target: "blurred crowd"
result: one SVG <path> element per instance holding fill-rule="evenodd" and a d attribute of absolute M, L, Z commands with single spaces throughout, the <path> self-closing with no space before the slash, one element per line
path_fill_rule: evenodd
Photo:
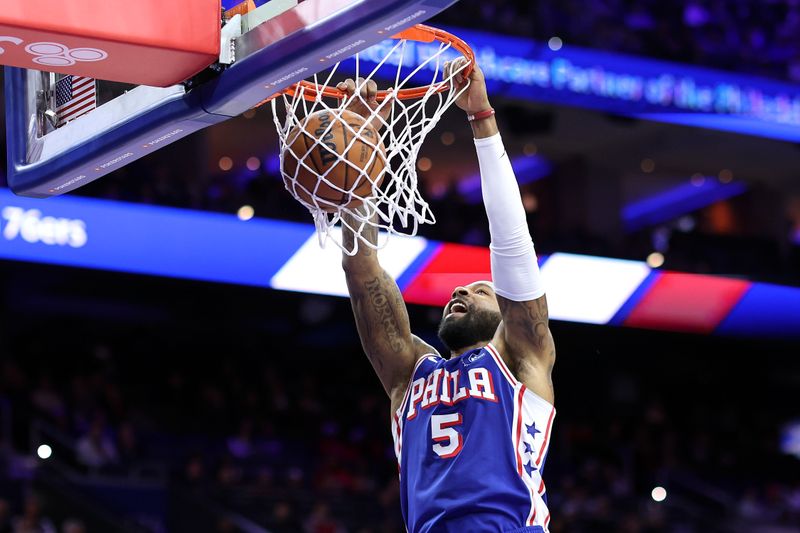
<path fill-rule="evenodd" d="M 488 2 L 480 0 L 462 0 L 455 6 L 438 17 L 443 23 L 532 37 L 544 42 L 556 35 L 568 44 L 698 64 L 705 66 L 796 81 L 800 81 L 800 3 L 796 0 L 681 0 L 666 2 L 655 0 L 503 0 Z"/>
<path fill-rule="evenodd" d="M 80 519 L 70 518 L 64 520 L 60 527 L 56 526 L 52 520 L 43 514 L 41 502 L 35 494 L 29 494 L 16 510 L 9 500 L 0 497 L 0 533 L 87 533 L 86 527 Z"/>
<path fill-rule="evenodd" d="M 0 372 L 0 397 L 11 400 L 18 449 L 36 445 L 28 440 L 32 421 L 41 420 L 72 441 L 71 451 L 59 450 L 59 461 L 74 461 L 84 472 L 122 477 L 145 464 L 162 464 L 173 487 L 246 516 L 273 532 L 401 532 L 397 474 L 388 427 L 388 403 L 358 349 L 324 352 L 319 359 L 305 358 L 302 372 L 294 351 L 271 345 L 267 353 L 217 357 L 189 348 L 187 356 L 176 358 L 154 345 L 147 355 L 122 343 L 98 344 L 61 362 L 37 350 L 4 358 Z M 797 459 L 781 455 L 777 445 L 779 418 L 745 403 L 715 397 L 660 400 L 628 374 L 613 372 L 597 378 L 601 384 L 590 405 L 574 393 L 581 385 L 565 388 L 545 474 L 555 533 L 607 532 L 715 531 L 713 523 L 770 523 L 788 532 L 800 522 L 800 480 L 786 477 L 797 471 Z M 39 509 L 36 498 L 29 498 L 16 517 L 0 499 L 0 523 L 14 533 L 83 532 L 75 519 L 58 531 Z M 659 484 L 668 490 L 668 499 L 658 504 L 650 493 Z M 220 519 L 217 532 L 237 531 L 231 522 Z M 38 529 L 25 527 L 30 521 L 38 521 Z"/>

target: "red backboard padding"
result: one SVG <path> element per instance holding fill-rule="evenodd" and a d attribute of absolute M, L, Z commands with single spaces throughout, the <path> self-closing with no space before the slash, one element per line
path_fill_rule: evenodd
<path fill-rule="evenodd" d="M 212 63 L 219 57 L 221 0 L 85 0 L 75 1 L 53 0 L 4 0 L 0 15 L 0 64 L 144 85 L 168 86 L 187 79 Z"/>

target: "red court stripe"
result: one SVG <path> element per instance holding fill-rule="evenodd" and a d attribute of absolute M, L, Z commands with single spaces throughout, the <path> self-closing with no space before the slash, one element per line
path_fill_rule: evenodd
<path fill-rule="evenodd" d="M 402 292 L 405 302 L 431 305 L 444 305 L 450 300 L 453 289 L 476 281 L 491 279 L 490 253 L 489 248 L 449 243 L 442 243 L 441 247 L 433 255 L 420 271 L 414 274 L 411 280 Z"/>
<path fill-rule="evenodd" d="M 636 305 L 624 321 L 624 325 L 644 328 L 708 334 L 712 332 L 728 315 L 752 285 L 752 282 L 722 277 L 674 272 L 664 272 Z"/>

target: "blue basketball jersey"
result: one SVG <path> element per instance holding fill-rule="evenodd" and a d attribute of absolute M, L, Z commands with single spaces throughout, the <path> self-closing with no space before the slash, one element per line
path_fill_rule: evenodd
<path fill-rule="evenodd" d="M 436 355 L 425 356 L 417 362 L 401 405 L 392 417 L 392 431 L 400 473 L 402 513 L 410 533 L 532 532 L 547 533 L 550 519 L 542 476 L 555 410 L 552 405 L 528 389 L 513 376 L 493 345 L 470 351 L 448 360 Z"/>

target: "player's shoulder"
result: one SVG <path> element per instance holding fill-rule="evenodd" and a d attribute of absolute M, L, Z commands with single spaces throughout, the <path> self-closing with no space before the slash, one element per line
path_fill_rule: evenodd
<path fill-rule="evenodd" d="M 445 361 L 441 356 L 436 349 L 431 346 L 415 335 L 412 335 L 415 356 L 414 356 L 412 365 L 407 370 L 407 374 L 402 381 L 397 383 L 397 386 L 393 387 L 390 396 L 392 399 L 392 408 L 393 413 L 401 403 L 404 396 L 408 391 L 412 383 L 422 367 L 429 365 L 425 372 L 429 371 L 431 366 L 436 366 Z"/>
<path fill-rule="evenodd" d="M 437 353 L 432 353 L 428 354 L 425 354 L 419 357 L 415 362 L 412 372 L 412 378 L 419 373 L 420 369 L 424 369 L 425 373 L 427 373 L 438 367 L 442 366 L 447 360 L 442 357 Z"/>
<path fill-rule="evenodd" d="M 436 349 L 432 347 L 420 339 L 414 337 L 416 343 L 418 339 L 420 343 L 410 374 L 410 379 L 413 380 L 415 376 L 419 373 L 421 369 L 426 373 L 430 372 L 435 368 L 445 363 L 446 361 L 439 353 Z"/>
<path fill-rule="evenodd" d="M 416 335 L 412 335 L 415 356 L 414 359 L 415 366 L 422 358 L 429 357 L 442 358 L 438 351 L 432 346 L 417 336 Z"/>

